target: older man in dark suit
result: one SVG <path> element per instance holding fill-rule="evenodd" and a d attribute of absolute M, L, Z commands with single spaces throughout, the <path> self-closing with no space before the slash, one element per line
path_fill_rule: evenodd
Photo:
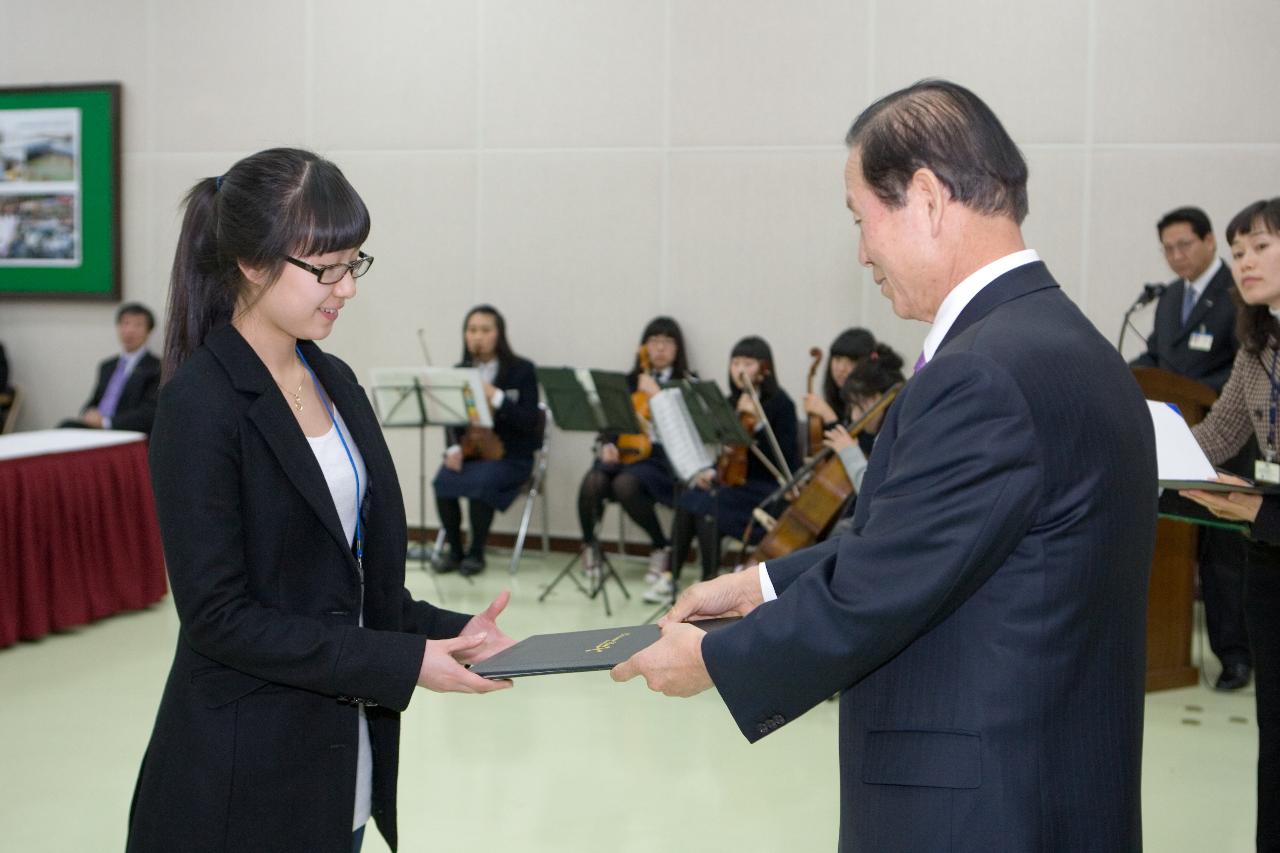
<path fill-rule="evenodd" d="M 62 422 L 61 427 L 131 430 L 150 433 L 155 416 L 159 390 L 161 367 L 159 359 L 146 349 L 147 340 L 155 324 L 154 314 L 140 303 L 127 303 L 119 308 L 116 314 L 116 328 L 122 349 L 121 353 L 100 363 L 95 387 L 79 417 Z"/>
<path fill-rule="evenodd" d="M 1157 232 L 1166 261 L 1177 278 L 1168 284 L 1158 303 L 1147 350 L 1130 364 L 1135 367 L 1152 367 L 1167 370 L 1205 384 L 1220 392 L 1228 377 L 1239 345 L 1236 335 L 1236 307 L 1231 297 L 1235 284 L 1230 267 L 1219 257 L 1210 220 L 1204 211 L 1195 207 L 1182 207 L 1165 214 L 1157 224 Z M 1223 666 L 1215 685 L 1218 690 L 1237 690 L 1249 684 L 1252 659 L 1244 616 L 1244 569 L 1247 551 L 1244 537 L 1232 531 L 1203 527 L 1200 539 L 1199 570 L 1209 644 Z M 1226 469 L 1252 477 L 1257 445 L 1251 440 L 1241 453 L 1224 465 Z"/>
<path fill-rule="evenodd" d="M 652 689 L 687 696 L 714 685 L 745 735 L 754 741 L 784 726 L 833 693 L 841 693 L 841 851 L 1131 851 L 1141 849 L 1140 787 L 1147 576 L 1154 545 L 1157 481 L 1153 429 L 1142 395 L 1121 357 L 1065 295 L 1019 232 L 1027 209 L 1025 161 L 993 113 L 972 92 L 951 83 L 927 80 L 875 102 L 848 132 L 847 201 L 861 230 L 860 257 L 899 316 L 932 323 L 916 372 L 886 416 L 866 472 L 851 531 L 829 543 L 688 589 L 665 619 L 662 640 L 616 668 L 616 679 L 642 674 Z M 709 635 L 679 620 L 736 611 L 744 621 Z"/>

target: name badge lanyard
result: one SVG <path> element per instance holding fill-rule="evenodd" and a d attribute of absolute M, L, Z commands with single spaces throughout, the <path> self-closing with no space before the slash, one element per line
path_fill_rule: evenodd
<path fill-rule="evenodd" d="M 299 347 L 295 346 L 295 351 L 311 376 L 316 389 L 318 398 L 323 402 L 351 466 L 355 480 L 355 500 L 356 504 L 355 523 L 355 554 L 362 588 L 364 583 L 363 562 L 363 540 L 360 509 L 360 482 L 358 470 L 353 455 L 340 427 L 336 420 L 333 407 L 320 385 L 315 373 Z M 1276 398 L 1273 390 L 1273 423 L 1274 421 L 1274 402 Z"/>
<path fill-rule="evenodd" d="M 1268 463 L 1276 462 L 1277 442 L 1277 430 L 1278 408 L 1280 408 L 1280 383 L 1277 379 L 1277 369 L 1280 358 L 1280 350 L 1273 350 L 1273 355 L 1271 369 L 1267 373 L 1270 386 L 1267 447 L 1265 453 Z"/>

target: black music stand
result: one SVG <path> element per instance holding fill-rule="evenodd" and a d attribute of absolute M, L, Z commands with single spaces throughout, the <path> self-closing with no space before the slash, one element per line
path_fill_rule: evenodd
<path fill-rule="evenodd" d="M 714 380 L 692 380 L 687 378 L 663 385 L 665 389 L 675 389 L 680 391 L 699 438 L 706 444 L 719 447 L 716 458 L 728 447 L 747 445 L 752 440 L 743 428 L 740 420 L 729 404 L 726 396 Z M 679 585 L 672 565 L 672 589 L 669 601 L 659 607 L 645 620 L 646 624 L 653 621 L 675 603 L 679 593 Z M 676 503 L 683 485 L 677 484 L 675 498 Z M 692 476 L 681 478 L 678 473 L 677 479 L 687 482 Z"/>
<path fill-rule="evenodd" d="M 538 367 L 536 373 L 555 424 L 564 431 L 588 432 L 615 431 L 621 433 L 638 433 L 641 428 L 634 411 L 625 374 L 606 371 L 567 368 L 552 368 Z M 612 563 L 600 547 L 597 539 L 596 546 L 601 568 L 599 578 L 584 585 L 573 570 L 582 557 L 581 551 L 570 560 L 539 596 L 538 601 L 542 603 L 562 580 L 567 576 L 586 597 L 602 599 L 607 618 L 612 616 L 606 585 L 612 579 L 628 601 L 631 596 Z"/>
<path fill-rule="evenodd" d="M 419 446 L 419 534 L 426 537 L 426 489 L 425 442 L 426 429 L 430 426 L 465 426 L 469 423 L 466 401 L 469 382 L 453 374 L 432 369 L 414 368 L 376 368 L 372 373 L 371 398 L 381 426 L 385 429 L 412 428 L 418 430 Z M 418 543 L 418 559 L 421 571 L 428 572 L 430 548 L 425 539 Z M 435 573 L 431 571 L 432 581 L 442 602 L 444 597 Z"/>

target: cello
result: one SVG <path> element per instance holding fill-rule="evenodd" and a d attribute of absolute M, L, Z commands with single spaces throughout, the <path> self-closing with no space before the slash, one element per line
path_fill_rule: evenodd
<path fill-rule="evenodd" d="M 821 452 L 825 425 L 821 416 L 810 413 L 807 418 L 808 432 L 807 448 L 809 459 Z M 809 354 L 812 360 L 807 379 L 807 394 L 811 396 L 814 392 L 814 383 L 822 358 L 822 349 L 815 347 L 810 347 Z"/>
<path fill-rule="evenodd" d="M 825 448 L 798 471 L 791 480 L 763 501 L 756 509 L 743 537 L 744 551 L 753 525 L 762 515 L 767 532 L 745 563 L 750 565 L 785 555 L 813 544 L 830 529 L 854 490 L 838 454 L 829 448 Z M 884 392 L 879 400 L 848 428 L 849 435 L 854 438 L 886 410 L 906 383 L 898 382 Z M 799 490 L 795 498 L 775 521 L 762 508 L 795 489 Z"/>

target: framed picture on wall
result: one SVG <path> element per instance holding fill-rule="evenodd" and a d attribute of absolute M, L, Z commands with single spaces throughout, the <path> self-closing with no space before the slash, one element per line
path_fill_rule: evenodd
<path fill-rule="evenodd" d="M 0 88 L 0 296 L 120 300 L 120 83 L 97 83 L 19 88 Z"/>

